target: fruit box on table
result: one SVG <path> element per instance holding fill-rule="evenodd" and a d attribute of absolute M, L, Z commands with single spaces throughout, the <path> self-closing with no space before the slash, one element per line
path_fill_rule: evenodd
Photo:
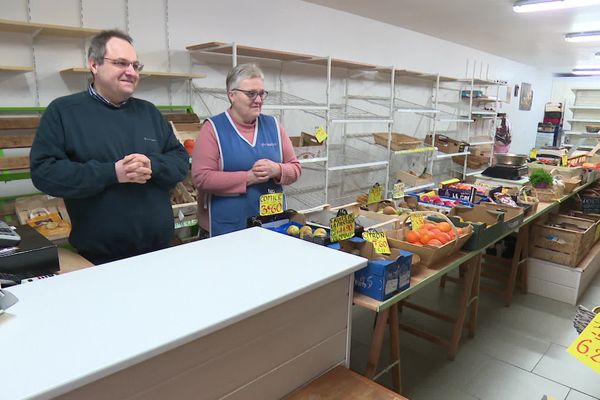
<path fill-rule="evenodd" d="M 480 249 L 492 243 L 503 234 L 505 213 L 496 211 L 488 208 L 482 205 L 476 205 L 472 208 L 462 207 L 454 207 L 448 216 L 457 227 L 464 227 L 471 226 L 473 231 L 472 236 L 461 246 L 465 250 L 475 250 Z"/>
<path fill-rule="evenodd" d="M 356 218 L 356 224 L 361 225 L 364 229 L 385 227 L 394 228 L 401 224 L 401 220 L 399 216 L 395 215 L 389 215 L 361 209 L 361 204 L 357 202 L 335 207 L 331 207 L 328 205 L 324 205 L 308 210 L 300 211 L 305 217 L 308 224 L 312 223 L 320 225 L 325 227 L 329 227 L 330 219 L 336 216 L 337 212 L 342 209 L 346 210 L 348 214 L 353 214 Z"/>
<path fill-rule="evenodd" d="M 324 143 L 319 143 L 315 136 L 305 132 L 301 132 L 301 136 L 291 136 L 290 139 L 292 143 L 295 155 L 299 160 L 306 159 L 318 158 L 326 156 L 326 147 Z"/>
<path fill-rule="evenodd" d="M 513 231 L 519 227 L 523 223 L 524 219 L 524 209 L 521 207 L 514 207 L 502 204 L 482 203 L 481 205 L 486 208 L 497 212 L 504 213 L 503 224 L 503 233 L 507 233 Z"/>
<path fill-rule="evenodd" d="M 473 231 L 468 225 L 465 225 L 463 234 L 456 238 L 440 246 L 414 244 L 405 240 L 403 229 L 395 230 L 388 230 L 384 231 L 388 240 L 388 242 L 391 248 L 404 250 L 418 255 L 420 259 L 421 264 L 428 267 L 446 257 L 459 251 L 468 240 Z"/>
<path fill-rule="evenodd" d="M 355 272 L 354 277 L 354 290 L 357 292 L 380 301 L 387 300 L 397 293 L 410 287 L 411 267 L 413 254 L 407 251 L 391 248 L 390 247 L 391 255 L 382 255 L 376 253 L 372 244 L 361 239 L 355 238 L 356 239 L 346 240 L 341 242 L 342 251 L 352 253 L 366 258 L 369 260 L 366 267 Z"/>

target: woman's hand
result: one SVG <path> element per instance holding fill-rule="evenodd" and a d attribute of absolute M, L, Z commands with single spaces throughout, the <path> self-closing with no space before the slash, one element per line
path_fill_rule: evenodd
<path fill-rule="evenodd" d="M 277 180 L 281 178 L 281 168 L 280 164 L 267 159 L 261 159 L 256 161 L 252 168 L 252 172 L 258 177 L 261 178 L 265 177 L 268 179 L 275 179 Z"/>

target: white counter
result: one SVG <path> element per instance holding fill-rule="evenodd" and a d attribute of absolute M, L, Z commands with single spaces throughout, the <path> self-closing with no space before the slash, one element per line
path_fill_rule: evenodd
<path fill-rule="evenodd" d="M 19 302 L 0 316 L 0 396 L 3 400 L 16 399 L 47 399 L 63 394 L 202 337 L 348 275 L 367 264 L 365 259 L 259 228 L 253 228 L 230 234 L 42 280 L 8 289 L 19 298 Z"/>

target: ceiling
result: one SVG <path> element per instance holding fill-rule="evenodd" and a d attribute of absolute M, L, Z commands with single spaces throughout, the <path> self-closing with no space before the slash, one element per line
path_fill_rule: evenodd
<path fill-rule="evenodd" d="M 570 74 L 572 68 L 579 65 L 600 65 L 600 60 L 594 60 L 594 53 L 600 50 L 600 43 L 567 43 L 563 37 L 565 33 L 600 30 L 600 5 L 550 11 L 529 13 L 515 13 L 512 9 L 513 0 L 303 0 L 316 4 L 387 23 L 477 49 L 522 63 L 546 69 L 555 74 Z"/>

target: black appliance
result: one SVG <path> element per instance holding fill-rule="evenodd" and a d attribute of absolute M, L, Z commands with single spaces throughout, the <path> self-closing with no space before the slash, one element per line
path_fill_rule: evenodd
<path fill-rule="evenodd" d="M 528 173 L 528 169 L 526 165 L 518 166 L 497 164 L 487 168 L 481 174 L 485 176 L 501 179 L 512 180 L 519 180 Z"/>
<path fill-rule="evenodd" d="M 0 272 L 18 274 L 26 277 L 30 277 L 42 275 L 59 271 L 58 247 L 33 228 L 27 225 L 16 226 L 16 231 L 21 237 L 21 241 L 14 251 L 0 253 Z"/>

